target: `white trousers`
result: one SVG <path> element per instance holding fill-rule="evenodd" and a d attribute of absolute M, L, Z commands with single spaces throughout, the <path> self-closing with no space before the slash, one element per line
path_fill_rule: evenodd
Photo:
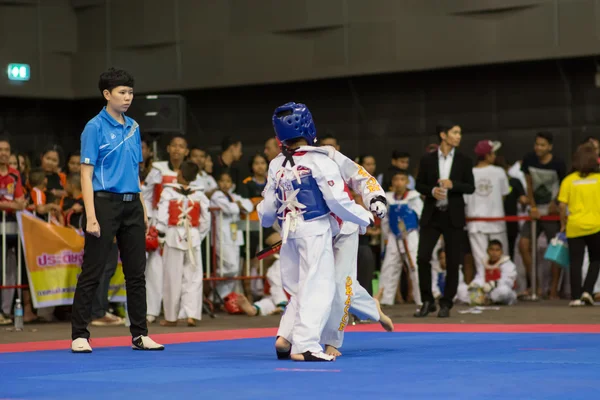
<path fill-rule="evenodd" d="M 6 280 L 5 285 L 10 286 L 17 284 L 17 275 L 16 248 L 7 248 L 6 255 Z M 13 302 L 15 295 L 16 289 L 4 289 L 0 290 L 2 294 L 2 312 L 7 315 L 11 315 L 13 311 L 12 308 Z M 25 269 L 25 264 L 23 261 L 21 267 Z M 28 282 L 22 282 L 25 284 Z M 1 281 L 1 274 L 0 279 Z"/>
<path fill-rule="evenodd" d="M 259 315 L 264 316 L 271 315 L 275 310 L 277 307 L 277 305 L 274 300 L 272 296 L 268 295 L 267 295 L 260 300 L 253 303 L 258 309 Z"/>
<path fill-rule="evenodd" d="M 334 256 L 330 228 L 324 233 L 320 235 L 300 238 L 288 238 L 286 243 L 281 246 L 280 257 L 281 271 L 283 287 L 292 297 L 282 317 L 278 334 L 292 343 L 292 353 L 297 354 L 307 352 L 323 352 L 320 342 L 321 335 L 329 318 L 336 289 L 334 262 Z"/>
<path fill-rule="evenodd" d="M 357 232 L 347 235 L 339 234 L 335 237 L 333 245 L 335 264 L 335 278 L 336 288 L 330 316 L 321 336 L 321 343 L 341 348 L 344 337 L 344 330 L 349 322 L 350 314 L 355 314 L 359 319 L 379 321 L 379 313 L 375 301 L 363 287 L 357 282 L 357 259 L 359 240 L 359 233 Z"/>
<path fill-rule="evenodd" d="M 147 315 L 158 317 L 161 312 L 161 306 L 163 295 L 163 259 L 160 253 L 160 250 L 158 250 L 149 253 L 147 258 L 146 271 L 145 275 L 146 277 L 146 287 Z"/>
<path fill-rule="evenodd" d="M 498 240 L 502 243 L 503 253 L 505 254 L 509 254 L 507 232 L 493 233 L 469 232 L 469 238 L 473 257 L 476 269 L 476 275 L 484 277 L 485 275 L 485 267 L 484 262 L 488 259 L 487 250 L 489 241 L 494 240 Z"/>
<path fill-rule="evenodd" d="M 241 268 L 240 259 L 240 246 L 235 244 L 222 244 L 222 252 L 218 244 L 216 247 L 217 257 L 217 277 L 236 277 L 240 275 Z M 219 295 L 222 299 L 234 291 L 239 284 L 239 282 L 234 280 L 228 281 L 217 281 L 216 285 L 216 289 Z"/>
<path fill-rule="evenodd" d="M 491 291 L 488 295 L 492 302 L 496 304 L 500 304 L 511 305 L 517 302 L 517 295 L 515 291 L 510 287 L 505 285 L 500 285 Z M 470 304 L 470 297 L 469 292 L 468 285 L 462 283 L 458 285 L 457 294 L 457 299 L 461 302 L 466 304 Z"/>
<path fill-rule="evenodd" d="M 422 304 L 419 286 L 418 271 L 416 261 L 416 257 L 419 244 L 419 234 L 417 231 L 409 232 L 407 239 L 408 249 L 406 249 L 402 240 L 398 240 L 391 232 L 388 237 L 384 259 L 381 268 L 381 273 L 379 282 L 379 286 L 383 291 L 381 300 L 381 304 L 388 305 L 393 305 L 403 269 L 404 257 L 409 257 L 415 267 L 413 271 L 408 264 L 409 274 L 412 284 L 413 298 L 418 307 Z"/>
<path fill-rule="evenodd" d="M 200 246 L 194 248 L 194 255 L 197 264 L 195 267 L 191 262 L 188 251 L 170 247 L 165 244 L 163 257 L 164 267 L 163 301 L 165 320 L 173 322 L 182 319 L 193 318 L 197 320 L 201 320 L 203 297 L 203 272 Z"/>

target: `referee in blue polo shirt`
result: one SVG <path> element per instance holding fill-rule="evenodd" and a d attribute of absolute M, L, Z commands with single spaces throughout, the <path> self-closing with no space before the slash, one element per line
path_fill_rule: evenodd
<path fill-rule="evenodd" d="M 77 283 L 72 310 L 72 353 L 91 353 L 92 349 L 89 343 L 90 332 L 86 329 L 91 320 L 92 302 L 104 270 L 115 235 L 119 247 L 126 283 L 128 314 L 131 322 L 132 348 L 139 350 L 164 350 L 163 346 L 149 338 L 146 320 L 145 258 L 145 236 L 148 222 L 144 202 L 140 195 L 139 164 L 143 162 L 139 126 L 134 120 L 124 115 L 133 100 L 134 78 L 125 71 L 112 68 L 100 75 L 99 88 L 107 104 L 100 113 L 88 122 L 81 135 L 81 183 L 85 208 L 85 218 L 83 223 L 86 227 L 84 252 L 82 270 Z"/>

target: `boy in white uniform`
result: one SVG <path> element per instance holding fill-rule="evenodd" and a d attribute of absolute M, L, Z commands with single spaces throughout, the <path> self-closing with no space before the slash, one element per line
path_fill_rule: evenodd
<path fill-rule="evenodd" d="M 167 149 L 169 156 L 169 161 L 158 161 L 153 163 L 152 168 L 145 180 L 144 185 L 144 193 L 153 193 L 152 200 L 152 206 L 153 212 L 148 214 L 149 222 L 152 226 L 156 226 L 156 218 L 150 219 L 150 215 L 156 216 L 159 201 L 164 185 L 177 182 L 177 172 L 188 153 L 188 149 L 187 140 L 182 135 L 174 135 L 171 139 Z M 147 317 L 148 323 L 153 323 L 160 314 L 161 310 L 163 283 L 163 262 L 160 249 L 148 253 L 146 272 Z"/>
<path fill-rule="evenodd" d="M 232 177 L 229 173 L 224 171 L 217 176 L 217 181 L 219 189 L 212 194 L 210 201 L 210 206 L 220 208 L 222 215 L 214 214 L 217 219 L 216 228 L 216 241 L 215 245 L 217 258 L 217 270 L 218 276 L 229 277 L 235 277 L 239 276 L 241 267 L 240 260 L 240 248 L 244 243 L 244 233 L 239 229 L 240 213 L 251 213 L 254 208 L 251 201 L 231 192 L 233 185 Z M 236 286 L 236 281 L 232 280 L 228 281 L 219 281 L 216 285 L 216 290 L 223 301 L 229 294 L 233 292 Z"/>
<path fill-rule="evenodd" d="M 161 326 L 177 326 L 177 319 L 186 319 L 188 326 L 195 326 L 197 320 L 201 320 L 202 308 L 202 301 L 203 273 L 201 251 L 201 243 L 208 232 L 210 225 L 209 200 L 198 187 L 189 186 L 190 182 L 196 179 L 198 172 L 198 165 L 186 160 L 181 166 L 178 172 L 177 183 L 166 185 L 162 192 L 159 204 L 156 227 L 159 233 L 159 240 L 164 246 L 163 260 L 164 264 L 163 297 L 165 320 L 161 321 Z"/>
<path fill-rule="evenodd" d="M 333 361 L 335 357 L 325 354 L 319 342 L 322 333 L 329 316 L 336 288 L 332 239 L 332 228 L 339 231 L 339 223 L 329 214 L 334 213 L 339 219 L 353 222 L 365 228 L 373 221 L 370 213 L 352 201 L 347 193 L 338 166 L 324 153 L 299 151 L 300 146 L 316 145 L 316 132 L 310 111 L 303 104 L 289 103 L 276 109 L 273 118 L 273 122 L 277 137 L 287 147 L 285 154 L 281 154 L 270 163 L 267 185 L 263 194 L 264 200 L 258 205 L 258 211 L 263 227 L 271 227 L 278 219 L 282 221 L 281 273 L 284 289 L 295 298 L 296 308 L 287 310 L 284 317 L 290 313 L 294 320 L 292 337 L 285 338 L 292 342 L 291 358 L 298 361 Z"/>
<path fill-rule="evenodd" d="M 475 151 L 478 158 L 478 163 L 473 169 L 475 192 L 470 195 L 465 195 L 466 211 L 466 218 L 481 217 L 504 217 L 504 204 L 503 197 L 510 193 L 510 189 L 507 175 L 503 169 L 494 165 L 496 151 L 501 147 L 501 143 L 484 140 L 476 144 Z M 473 257 L 476 267 L 476 275 L 482 275 L 484 271 L 484 265 L 487 254 L 488 242 L 495 239 L 500 241 L 504 249 L 508 249 L 508 241 L 505 221 L 488 222 L 477 221 L 466 223 Z"/>
<path fill-rule="evenodd" d="M 400 170 L 394 173 L 391 180 L 393 191 L 386 193 L 387 201 L 390 207 L 407 207 L 406 211 L 413 215 L 402 222 L 407 225 L 408 232 L 403 232 L 397 228 L 400 217 L 389 211 L 387 218 L 383 221 L 382 226 L 387 239 L 385 255 L 381 269 L 380 288 L 381 304 L 386 305 L 393 305 L 402 272 L 402 267 L 405 262 L 408 268 L 412 285 L 414 302 L 420 307 L 421 300 L 416 259 L 419 243 L 418 221 L 423 209 L 423 202 L 418 191 L 408 189 L 408 172 Z M 414 225 L 410 222 L 414 220 Z"/>
<path fill-rule="evenodd" d="M 515 264 L 511 261 L 509 256 L 504 255 L 503 244 L 498 240 L 491 240 L 488 245 L 487 252 L 488 256 L 485 261 L 483 274 L 478 273 L 468 287 L 459 285 L 457 296 L 461 302 L 470 303 L 470 291 L 480 289 L 484 292 L 484 303 L 512 305 L 517 302 L 517 295 L 515 289 L 515 285 L 517 277 L 517 270 Z"/>

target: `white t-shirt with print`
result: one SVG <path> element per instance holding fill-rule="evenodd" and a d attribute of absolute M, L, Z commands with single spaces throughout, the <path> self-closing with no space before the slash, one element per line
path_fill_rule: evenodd
<path fill-rule="evenodd" d="M 473 168 L 473 172 L 475 185 L 475 192 L 470 195 L 465 195 L 466 211 L 467 218 L 480 217 L 505 217 L 504 213 L 503 196 L 506 196 L 510 191 L 507 175 L 503 169 L 499 167 L 490 165 L 482 168 Z M 470 232 L 493 233 L 498 233 L 506 231 L 506 224 L 504 221 L 492 222 L 476 221 L 467 223 L 467 230 Z"/>

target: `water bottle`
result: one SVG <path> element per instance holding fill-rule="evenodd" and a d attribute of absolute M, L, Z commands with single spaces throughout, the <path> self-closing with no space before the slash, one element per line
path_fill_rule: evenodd
<path fill-rule="evenodd" d="M 24 329 L 23 314 L 24 313 L 20 298 L 19 300 L 17 298 L 14 310 L 14 325 L 15 331 L 21 331 Z"/>

